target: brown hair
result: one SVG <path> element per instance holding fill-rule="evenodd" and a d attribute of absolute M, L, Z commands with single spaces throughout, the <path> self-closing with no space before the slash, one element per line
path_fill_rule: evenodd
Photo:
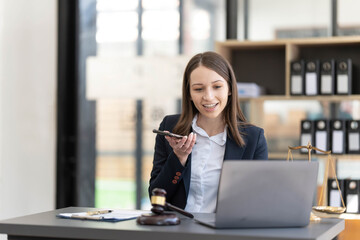
<path fill-rule="evenodd" d="M 237 90 L 237 82 L 232 68 L 227 60 L 217 53 L 213 52 L 205 52 L 196 55 L 190 59 L 186 67 L 183 78 L 182 95 L 182 110 L 180 118 L 173 130 L 174 133 L 184 135 L 188 135 L 191 129 L 192 121 L 198 111 L 191 99 L 190 94 L 190 76 L 193 70 L 200 66 L 203 66 L 214 71 L 227 81 L 231 95 L 229 95 L 227 104 L 224 110 L 224 119 L 229 131 L 237 144 L 242 147 L 245 144 L 241 132 L 239 132 L 238 126 L 248 125 L 247 121 L 240 107 Z"/>

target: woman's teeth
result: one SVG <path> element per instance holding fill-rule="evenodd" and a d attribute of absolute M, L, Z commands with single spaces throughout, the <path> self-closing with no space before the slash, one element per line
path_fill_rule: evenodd
<path fill-rule="evenodd" d="M 210 104 L 202 105 L 207 108 L 212 108 L 216 106 L 218 104 L 216 103 L 212 104 Z"/>

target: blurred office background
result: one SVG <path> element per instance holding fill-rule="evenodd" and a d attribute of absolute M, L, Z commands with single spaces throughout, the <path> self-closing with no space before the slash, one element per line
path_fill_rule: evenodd
<path fill-rule="evenodd" d="M 149 209 L 147 189 L 152 163 L 153 150 L 155 137 L 151 130 L 157 128 L 164 115 L 178 113 L 181 107 L 179 102 L 182 71 L 189 58 L 196 53 L 214 49 L 215 41 L 223 41 L 228 38 L 257 41 L 284 38 L 322 37 L 340 35 L 360 35 L 359 1 L 355 0 L 236 0 L 13 0 L 0 0 L 0 219 L 8 218 L 68 206 L 89 206 L 134 209 Z M 299 119 L 337 116 L 341 115 L 356 119 L 360 118 L 359 101 L 344 102 L 331 107 L 329 112 L 328 102 L 268 101 L 264 105 L 264 112 L 267 119 L 265 128 L 273 130 L 266 133 L 270 152 L 285 152 L 290 144 L 296 145 L 298 141 L 299 123 Z M 342 161 L 339 171 L 339 177 L 359 177 L 359 161 Z M 248 114 L 246 103 L 242 103 L 243 110 Z"/>

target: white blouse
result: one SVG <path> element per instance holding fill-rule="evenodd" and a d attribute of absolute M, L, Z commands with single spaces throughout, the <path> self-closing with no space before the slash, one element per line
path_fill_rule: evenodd
<path fill-rule="evenodd" d="M 192 150 L 191 167 L 191 176 L 190 187 L 187 200 L 187 204 L 184 210 L 191 212 L 206 212 L 208 213 L 215 212 L 216 208 L 218 188 L 222 165 L 224 157 L 227 133 L 226 126 L 223 132 L 211 137 L 201 128 L 197 124 L 197 114 L 192 121 L 192 126 L 193 132 L 197 134 L 196 144 L 194 146 Z"/>

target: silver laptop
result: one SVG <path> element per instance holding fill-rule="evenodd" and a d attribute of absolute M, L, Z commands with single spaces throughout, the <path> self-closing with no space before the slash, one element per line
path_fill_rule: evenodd
<path fill-rule="evenodd" d="M 281 161 L 262 161 L 224 160 L 219 187 L 216 213 L 205 219 L 195 218 L 196 222 L 215 228 L 253 228 L 276 227 L 302 227 L 309 224 L 310 215 L 316 190 L 318 170 L 318 162 L 298 161 L 291 162 Z"/>

